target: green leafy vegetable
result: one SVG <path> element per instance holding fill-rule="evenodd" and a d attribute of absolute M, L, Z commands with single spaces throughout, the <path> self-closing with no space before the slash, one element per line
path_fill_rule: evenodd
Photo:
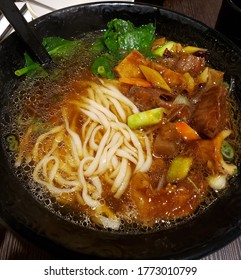
<path fill-rule="evenodd" d="M 114 66 L 128 53 L 135 49 L 145 55 L 151 54 L 151 45 L 154 39 L 155 33 L 155 26 L 151 23 L 137 27 L 136 28 L 132 22 L 119 19 L 112 19 L 107 25 L 107 29 L 101 38 L 97 39 L 91 47 L 90 51 L 95 57 L 98 56 L 94 62 L 91 68 L 94 73 L 103 77 L 111 79 L 115 77 L 113 70 Z M 69 59 L 82 44 L 80 40 L 68 40 L 58 37 L 48 37 L 43 39 L 43 45 L 55 62 L 62 59 Z M 15 71 L 16 76 L 26 75 L 32 77 L 45 77 L 49 74 L 45 70 L 26 53 L 24 54 L 25 62 L 24 67 Z"/>
<path fill-rule="evenodd" d="M 106 46 L 105 48 L 104 38 L 100 37 L 102 38 L 97 39 L 92 45 L 90 49 L 91 52 L 95 54 L 101 53 L 101 52 L 105 51 Z"/>
<path fill-rule="evenodd" d="M 44 47 L 45 47 L 47 51 L 54 60 L 61 59 L 66 59 L 70 58 L 81 45 L 81 41 L 79 40 L 72 40 L 74 41 L 64 39 L 59 37 L 46 37 L 48 38 L 44 38 L 42 43 Z M 48 74 L 41 66 L 30 57 L 28 53 L 24 53 L 25 62 L 25 66 L 22 68 L 15 71 L 15 74 L 18 76 L 26 75 L 30 77 L 46 77 Z"/>
<path fill-rule="evenodd" d="M 106 32 L 104 34 L 104 42 L 106 46 L 110 53 L 116 56 L 122 56 L 123 52 L 127 54 L 134 49 L 138 50 L 142 53 L 147 51 L 150 47 L 150 46 L 154 39 L 155 33 L 155 28 L 152 23 L 147 24 L 139 27 L 135 27 L 133 23 L 129 21 L 127 21 L 120 19 L 114 19 L 108 23 Z"/>
<path fill-rule="evenodd" d="M 25 65 L 24 67 L 15 71 L 15 75 L 19 76 L 26 75 L 30 77 L 38 76 L 39 77 L 46 77 L 48 74 L 38 63 L 34 62 L 30 56 L 29 57 L 28 53 L 24 53 Z"/>
<path fill-rule="evenodd" d="M 79 40 L 68 40 L 58 37 L 48 37 L 43 39 L 43 44 L 48 52 L 51 56 L 53 58 L 62 58 L 66 59 L 73 55 L 78 47 L 81 45 L 81 41 Z"/>
<path fill-rule="evenodd" d="M 93 43 L 91 50 L 94 54 L 99 53 L 102 58 L 98 57 L 93 63 L 91 68 L 94 73 L 103 77 L 114 78 L 113 68 L 121 59 L 130 52 L 135 49 L 142 53 L 144 55 L 148 56 L 152 55 L 151 50 L 151 45 L 155 37 L 155 26 L 151 23 L 137 27 L 136 28 L 132 22 L 119 19 L 114 19 L 107 23 L 107 29 L 104 33 L 102 37 Z M 109 58 L 111 57 L 112 61 Z"/>
<path fill-rule="evenodd" d="M 91 67 L 91 71 L 95 74 L 100 76 L 104 78 L 114 79 L 115 76 L 114 75 L 112 71 L 112 67 L 113 69 L 115 58 L 108 54 L 104 54 L 104 55 L 97 58 L 94 62 Z"/>

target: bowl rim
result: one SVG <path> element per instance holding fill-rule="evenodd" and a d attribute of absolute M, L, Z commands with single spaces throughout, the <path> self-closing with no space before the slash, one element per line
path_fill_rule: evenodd
<path fill-rule="evenodd" d="M 185 18 L 185 21 L 191 23 L 195 23 L 195 25 L 203 31 L 207 32 L 211 30 L 211 33 L 217 35 L 217 38 L 221 39 L 226 41 L 226 37 L 225 37 L 217 31 L 212 29 L 204 24 L 191 18 L 181 14 L 153 5 L 145 4 L 141 3 L 119 2 L 97 2 L 93 3 L 82 4 L 75 6 L 76 8 L 80 7 L 80 8 L 89 6 L 93 7 L 111 5 L 109 6 L 114 6 L 118 3 L 120 5 L 129 7 L 134 5 L 135 6 L 153 7 L 164 12 L 178 17 Z M 226 240 L 216 238 L 217 242 L 213 243 L 207 245 L 203 247 L 201 251 L 199 251 L 195 248 L 189 248 L 188 252 L 184 250 L 183 252 L 179 252 L 179 256 L 183 256 L 183 258 L 199 258 L 220 248 L 227 244 L 241 234 L 241 227 L 238 225 L 226 234 Z M 22 231 L 21 233 L 31 240 L 36 242 L 35 238 L 35 234 L 29 229 L 20 223 L 15 225 L 12 221 L 7 221 L 11 223 L 11 228 L 18 233 L 20 228 L 22 227 Z M 37 19 L 30 23 L 33 26 L 37 26 L 42 24 L 44 20 L 52 17 L 52 15 L 58 16 L 60 14 L 71 9 L 71 6 L 51 13 L 43 16 Z M 237 52 L 241 58 L 241 53 L 240 49 L 235 46 L 232 42 L 228 40 L 227 43 L 232 49 Z M 15 36 L 14 34 L 9 36 Z M 44 239 L 43 237 L 43 241 L 47 241 Z M 1 206 L 0 211 L 1 213 Z M 172 256 L 172 254 L 169 255 Z"/>

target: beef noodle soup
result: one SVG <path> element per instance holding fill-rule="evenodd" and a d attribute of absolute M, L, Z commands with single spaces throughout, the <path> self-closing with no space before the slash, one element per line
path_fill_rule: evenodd
<path fill-rule="evenodd" d="M 203 210 L 227 188 L 229 179 L 236 174 L 235 155 L 237 148 L 238 136 L 235 129 L 236 124 L 232 117 L 235 108 L 229 94 L 231 86 L 224 81 L 224 73 L 208 65 L 208 50 L 202 48 L 181 44 L 156 35 L 151 41 L 151 55 L 144 53 L 136 48 L 125 52 L 112 65 L 111 78 L 106 73 L 105 63 L 95 68 L 95 60 L 100 54 L 90 51 L 97 37 L 102 38 L 103 33 L 92 33 L 81 39 L 81 45 L 68 60 L 59 58 L 58 69 L 49 75 L 37 77 L 24 77 L 12 95 L 10 117 L 13 123 L 7 130 L 6 143 L 16 143 L 17 148 L 9 153 L 19 179 L 27 182 L 30 190 L 46 207 L 69 220 L 85 225 L 112 230 L 124 230 L 128 227 L 133 230 L 152 229 L 169 226 L 189 218 Z"/>

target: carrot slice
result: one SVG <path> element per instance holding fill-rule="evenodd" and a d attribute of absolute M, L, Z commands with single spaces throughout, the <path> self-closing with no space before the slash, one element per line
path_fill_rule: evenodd
<path fill-rule="evenodd" d="M 177 130 L 182 136 L 185 140 L 189 140 L 188 141 L 201 139 L 197 132 L 192 128 L 185 122 L 175 122 L 174 124 Z"/>
<path fill-rule="evenodd" d="M 123 77 L 119 78 L 119 80 L 120 82 L 132 85 L 143 87 L 150 87 L 152 86 L 151 83 L 141 78 L 132 77 L 128 78 L 126 77 Z"/>

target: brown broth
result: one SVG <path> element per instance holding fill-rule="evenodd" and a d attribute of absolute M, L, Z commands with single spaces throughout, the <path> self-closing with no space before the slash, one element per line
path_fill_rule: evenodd
<path fill-rule="evenodd" d="M 59 78 L 52 80 L 51 78 L 39 79 L 24 79 L 10 97 L 10 107 L 9 118 L 14 121 L 6 127 L 7 135 L 16 135 L 20 139 L 25 135 L 28 119 L 34 119 L 38 127 L 30 140 L 24 149 L 31 150 L 38 136 L 46 131 L 52 126 L 56 126 L 61 124 L 63 120 L 60 116 L 59 111 L 65 104 L 66 100 L 75 98 L 76 93 L 76 87 L 78 90 L 78 81 L 83 80 L 90 80 L 95 81 L 96 79 L 90 72 L 85 70 L 91 66 L 92 59 L 89 55 L 88 48 L 95 37 L 95 33 L 93 37 L 88 35 L 85 50 L 77 54 L 74 59 L 67 62 L 61 62 L 60 67 L 64 74 Z M 176 224 L 184 222 L 192 218 L 198 213 L 202 212 L 222 194 L 222 192 L 215 192 L 210 190 L 204 183 L 201 193 L 194 192 L 192 182 L 185 185 L 178 183 L 173 186 L 168 185 L 157 191 L 153 185 L 147 192 L 145 187 L 138 189 L 137 196 L 151 201 L 150 214 L 144 208 L 145 223 L 139 221 L 138 215 L 138 210 L 133 200 L 133 191 L 136 187 L 129 187 L 128 191 L 117 201 L 109 192 L 110 186 L 105 183 L 103 187 L 103 200 L 116 214 L 116 211 L 122 220 L 119 232 L 142 232 L 159 230 L 165 228 L 175 226 Z M 73 194 L 67 195 L 63 195 L 57 198 L 53 197 L 43 188 L 38 185 L 32 178 L 33 166 L 33 162 L 27 163 L 25 162 L 15 170 L 16 175 L 20 181 L 28 182 L 27 187 L 34 197 L 38 200 L 51 211 L 74 223 L 92 228 L 96 227 L 89 215 L 94 214 L 87 207 L 81 206 L 76 198 Z M 228 99 L 231 118 L 231 122 L 235 132 L 232 137 L 231 141 L 236 150 L 240 150 L 240 143 L 239 138 L 240 132 L 237 128 L 241 117 L 236 115 L 235 102 L 230 95 Z M 207 168 L 198 163 L 196 163 L 191 178 L 202 185 L 201 180 L 205 180 L 207 173 Z M 187 195 L 192 197 L 187 199 L 187 204 L 183 205 L 179 210 L 172 206 L 168 207 L 171 195 L 172 203 L 176 203 L 176 198 L 182 188 Z M 81 114 L 75 116 L 75 110 L 71 111 L 71 106 L 67 108 L 73 117 L 77 119 L 76 124 L 76 131 L 80 131 L 84 118 Z M 184 155 L 192 153 L 195 149 L 187 146 L 185 142 L 180 141 L 179 150 L 184 151 Z M 10 151 L 9 156 L 13 166 L 16 154 Z M 166 158 L 164 163 L 169 165 L 172 159 Z M 159 205 L 156 209 L 152 209 L 153 205 Z M 63 147 L 63 151 L 69 147 Z M 195 174 L 195 168 L 199 170 Z M 66 71 L 66 69 L 71 69 L 71 71 Z M 85 91 L 81 91 L 82 96 Z M 147 208 L 148 202 L 144 207 Z"/>

